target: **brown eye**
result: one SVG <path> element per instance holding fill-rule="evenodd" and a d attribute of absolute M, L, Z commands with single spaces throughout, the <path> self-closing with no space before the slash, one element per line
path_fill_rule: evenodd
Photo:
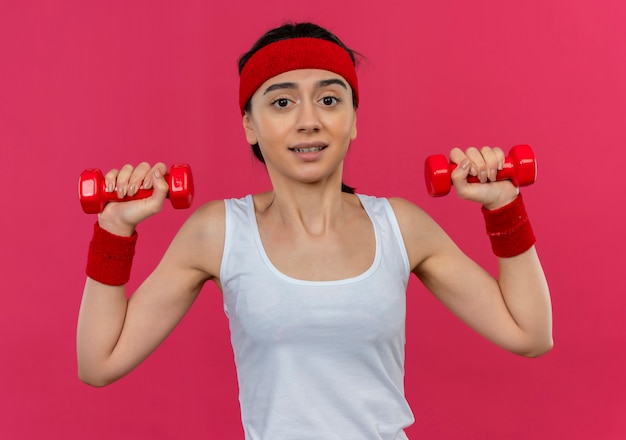
<path fill-rule="evenodd" d="M 286 108 L 289 104 L 289 100 L 285 98 L 279 98 L 272 101 L 272 105 L 273 105 L 280 108 Z"/>
<path fill-rule="evenodd" d="M 323 104 L 322 105 L 330 107 L 333 106 L 337 105 L 341 100 L 339 98 L 332 96 L 325 96 L 319 101 Z"/>

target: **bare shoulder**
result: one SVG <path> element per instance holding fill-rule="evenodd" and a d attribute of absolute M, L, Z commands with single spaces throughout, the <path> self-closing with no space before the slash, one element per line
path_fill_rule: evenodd
<path fill-rule="evenodd" d="M 402 216 L 417 215 L 423 214 L 426 215 L 424 211 L 412 202 L 403 198 L 399 197 L 389 197 L 388 200 L 397 216 Z"/>
<path fill-rule="evenodd" d="M 190 234 L 196 238 L 206 240 L 223 239 L 225 228 L 225 203 L 222 199 L 206 203 L 201 206 L 190 216 L 181 229 L 180 233 Z"/>
<path fill-rule="evenodd" d="M 188 221 L 193 224 L 200 223 L 210 227 L 217 225 L 214 223 L 223 223 L 225 219 L 225 204 L 224 200 L 216 200 L 205 203 L 198 208 L 196 210 L 190 217 Z"/>
<path fill-rule="evenodd" d="M 388 199 L 396 217 L 401 231 L 409 259 L 412 271 L 413 271 L 423 262 L 430 257 L 438 253 L 445 247 L 453 245 L 449 237 L 435 221 L 422 209 L 412 202 L 402 198 L 395 197 Z"/>
<path fill-rule="evenodd" d="M 433 231 L 430 229 L 439 229 L 439 228 L 435 221 L 423 210 L 411 201 L 398 197 L 394 197 L 388 199 L 393 210 L 403 234 L 412 235 L 428 235 Z"/>
<path fill-rule="evenodd" d="M 213 279 L 218 278 L 224 246 L 225 228 L 225 201 L 217 200 L 202 205 L 189 217 L 178 232 L 170 248 L 171 253 L 183 264 L 206 273 L 206 279 Z"/>

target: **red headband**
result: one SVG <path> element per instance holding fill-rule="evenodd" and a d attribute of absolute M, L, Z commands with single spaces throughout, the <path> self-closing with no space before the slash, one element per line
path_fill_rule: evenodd
<path fill-rule="evenodd" d="M 327 70 L 342 76 L 351 86 L 356 101 L 358 104 L 358 83 L 354 64 L 348 52 L 337 44 L 323 39 L 306 37 L 281 40 L 270 44 L 262 48 L 253 54 L 244 66 L 240 76 L 240 91 L 239 102 L 242 116 L 245 112 L 245 105 L 260 86 L 269 79 L 287 71 L 301 69 L 316 69 Z"/>

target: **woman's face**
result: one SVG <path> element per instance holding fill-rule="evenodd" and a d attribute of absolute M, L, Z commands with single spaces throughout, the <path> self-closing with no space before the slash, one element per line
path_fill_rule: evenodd
<path fill-rule="evenodd" d="M 250 102 L 250 111 L 244 115 L 243 120 L 247 141 L 251 144 L 258 143 L 272 181 L 276 184 L 276 179 L 285 179 L 308 183 L 320 182 L 333 177 L 341 179 L 343 160 L 351 142 L 356 136 L 356 113 L 352 102 L 352 92 L 348 83 L 340 76 L 327 70 L 303 69 L 285 72 L 266 81 L 253 95 Z"/>

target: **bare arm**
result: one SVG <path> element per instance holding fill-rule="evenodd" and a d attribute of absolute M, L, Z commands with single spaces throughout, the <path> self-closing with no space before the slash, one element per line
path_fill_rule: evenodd
<path fill-rule="evenodd" d="M 509 258 L 499 258 L 499 273 L 496 279 L 465 255 L 433 220 L 418 208 L 406 201 L 395 199 L 392 203 L 400 224 L 413 271 L 439 300 L 463 321 L 488 339 L 511 352 L 530 357 L 541 355 L 552 348 L 552 316 L 549 289 L 541 264 L 534 246 L 519 255 Z M 479 174 L 482 166 L 488 166 L 488 160 L 475 166 L 464 162 L 468 157 L 456 154 L 459 165 L 455 185 L 463 198 L 482 202 L 493 209 L 508 203 L 517 196 L 517 190 L 508 182 L 492 182 L 487 185 L 462 182 L 470 172 Z"/>
<path fill-rule="evenodd" d="M 77 336 L 78 372 L 81 380 L 93 386 L 104 386 L 120 378 L 132 370 L 157 348 L 182 318 L 194 301 L 206 280 L 217 279 L 223 246 L 224 213 L 223 202 L 214 202 L 198 209 L 181 228 L 155 270 L 127 300 L 125 286 L 109 286 L 87 278 L 79 314 Z M 100 222 L 103 227 L 118 235 L 130 235 L 135 226 L 127 228 L 116 223 L 122 218 L 133 217 L 127 211 L 142 208 L 143 201 L 114 204 L 109 211 L 101 213 Z M 155 203 L 157 213 L 165 195 L 155 191 L 154 199 L 145 204 Z M 124 211 L 115 213 L 116 208 Z M 161 183 L 155 180 L 155 187 Z M 142 176 L 148 175 L 141 171 Z"/>

